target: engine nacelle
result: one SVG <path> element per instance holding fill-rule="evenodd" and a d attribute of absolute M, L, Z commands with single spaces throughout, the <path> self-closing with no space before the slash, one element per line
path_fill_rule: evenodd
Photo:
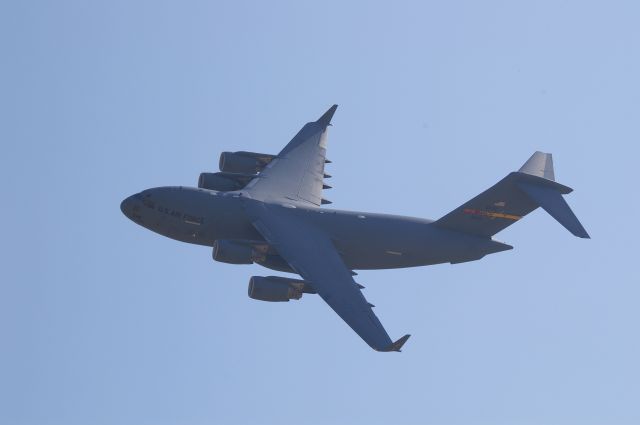
<path fill-rule="evenodd" d="M 224 172 L 254 174 L 262 170 L 275 156 L 273 155 L 241 151 L 236 152 L 222 152 L 220 156 L 219 165 L 219 169 Z"/>
<path fill-rule="evenodd" d="M 301 280 L 272 276 L 263 277 L 257 276 L 252 276 L 249 281 L 248 292 L 248 296 L 253 299 L 272 302 L 287 302 L 292 299 L 300 299 L 303 293 L 316 293 L 305 281 Z"/>
<path fill-rule="evenodd" d="M 258 252 L 249 244 L 226 240 L 216 240 L 213 245 L 212 257 L 216 261 L 233 264 L 251 264 L 255 261 L 259 261 L 263 259 L 264 255 Z"/>
<path fill-rule="evenodd" d="M 210 190 L 223 191 L 233 191 L 243 189 L 255 175 L 220 172 L 212 173 L 204 172 L 200 174 L 198 181 L 198 188 L 202 188 Z"/>

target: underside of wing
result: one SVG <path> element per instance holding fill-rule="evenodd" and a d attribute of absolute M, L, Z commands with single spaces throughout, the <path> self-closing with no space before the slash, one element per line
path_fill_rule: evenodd
<path fill-rule="evenodd" d="M 406 335 L 394 343 L 390 338 L 361 291 L 361 287 L 354 281 L 350 270 L 346 267 L 330 239 L 323 231 L 308 223 L 296 215 L 295 211 L 275 205 L 269 205 L 254 201 L 248 201 L 247 209 L 255 227 L 289 264 L 299 274 L 304 278 L 323 299 L 369 346 L 378 351 L 398 351 L 410 336 Z"/>
<path fill-rule="evenodd" d="M 324 203 L 322 197 L 322 189 L 330 187 L 323 184 L 323 180 L 326 176 L 324 169 L 326 158 L 327 129 L 338 105 L 334 105 L 317 120 L 306 124 L 287 145 L 260 173 L 257 178 L 246 188 L 254 199 L 269 200 L 284 200 L 295 201 L 318 206 Z"/>

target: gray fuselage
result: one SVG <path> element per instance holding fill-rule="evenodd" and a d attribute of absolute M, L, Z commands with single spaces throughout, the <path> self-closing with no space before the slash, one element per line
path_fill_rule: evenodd
<path fill-rule="evenodd" d="M 433 226 L 430 220 L 392 215 L 336 210 L 279 203 L 278 208 L 288 208 L 289 212 L 325 231 L 331 238 L 347 267 L 351 269 L 385 269 L 421 266 L 448 262 L 455 263 L 476 260 L 488 254 L 511 249 L 511 246 L 495 241 L 490 238 L 470 235 Z M 228 240 L 259 244 L 267 244 L 259 232 L 255 229 L 245 211 L 245 202 L 259 202 L 249 198 L 246 192 L 223 192 L 187 187 L 161 187 L 143 191 L 124 200 L 121 205 L 123 213 L 141 226 L 167 237 L 184 242 L 208 246 L 212 246 L 216 240 Z M 282 271 L 291 271 L 286 263 L 276 255 L 260 265 Z"/>

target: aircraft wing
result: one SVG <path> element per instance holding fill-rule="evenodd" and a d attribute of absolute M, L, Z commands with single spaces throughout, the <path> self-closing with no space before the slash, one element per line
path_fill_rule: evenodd
<path fill-rule="evenodd" d="M 323 299 L 369 346 L 378 351 L 399 351 L 410 335 L 406 335 L 397 341 L 393 342 L 361 292 L 360 286 L 353 280 L 352 273 L 345 265 L 329 237 L 325 232 L 297 217 L 294 211 L 281 206 L 264 204 L 248 201 L 247 208 L 254 226 L 288 263 L 298 273 L 306 280 Z"/>
<path fill-rule="evenodd" d="M 307 123 L 285 147 L 260 173 L 257 179 L 248 185 L 246 189 L 251 192 L 253 198 L 264 200 L 290 200 L 318 206 L 322 204 L 322 195 L 324 172 L 326 157 L 327 128 L 338 106 L 333 104 L 317 121 Z"/>

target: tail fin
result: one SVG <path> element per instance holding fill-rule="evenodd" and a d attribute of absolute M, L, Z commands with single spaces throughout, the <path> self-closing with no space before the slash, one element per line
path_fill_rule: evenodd
<path fill-rule="evenodd" d="M 569 193 L 572 191 L 569 187 L 562 191 L 557 187 L 548 186 L 539 182 L 523 182 L 517 182 L 518 188 L 525 192 L 528 196 L 575 236 L 583 238 L 591 238 L 588 234 L 571 209 L 562 196 L 563 193 Z M 520 168 L 519 172 L 555 182 L 552 155 L 549 153 L 543 153 L 538 151 L 534 153 L 526 163 Z"/>
<path fill-rule="evenodd" d="M 555 181 L 555 176 L 554 172 L 552 154 L 537 151 L 530 157 L 520 169 L 519 172 L 540 177 L 548 180 Z"/>
<path fill-rule="evenodd" d="M 492 187 L 438 220 L 434 224 L 441 227 L 482 236 L 492 236 L 520 219 L 540 206 L 573 234 L 582 238 L 590 237 L 562 196 L 571 192 L 571 188 L 555 182 L 552 155 L 547 153 L 535 152 L 518 172 L 512 172 Z"/>

